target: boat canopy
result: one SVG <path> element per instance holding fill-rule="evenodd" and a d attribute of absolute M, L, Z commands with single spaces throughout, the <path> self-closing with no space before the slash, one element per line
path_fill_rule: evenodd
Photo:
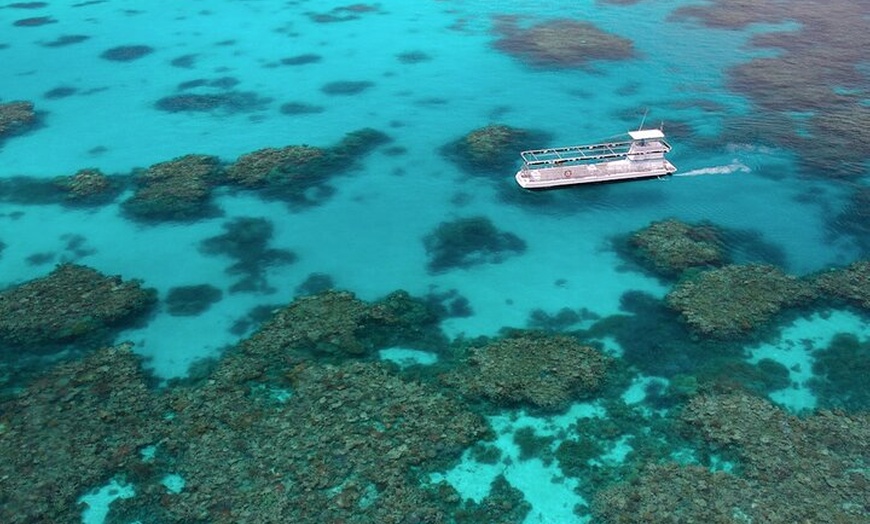
<path fill-rule="evenodd" d="M 633 131 L 628 132 L 629 136 L 634 140 L 659 139 L 664 138 L 664 133 L 659 129 L 649 129 L 645 130 L 641 130 Z"/>

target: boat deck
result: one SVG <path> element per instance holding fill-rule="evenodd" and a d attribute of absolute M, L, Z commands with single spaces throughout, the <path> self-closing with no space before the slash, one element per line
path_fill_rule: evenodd
<path fill-rule="evenodd" d="M 561 165 L 552 167 L 530 168 L 525 168 L 516 173 L 516 179 L 521 187 L 531 189 L 613 181 L 646 178 L 669 175 L 676 171 L 676 167 L 665 159 L 659 158 L 640 161 L 621 160 L 592 164 Z"/>

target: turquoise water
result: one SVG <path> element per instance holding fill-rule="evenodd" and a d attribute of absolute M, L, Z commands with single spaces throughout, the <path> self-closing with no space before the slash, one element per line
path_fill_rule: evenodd
<path fill-rule="evenodd" d="M 798 56 L 818 34 L 799 31 L 816 23 L 810 6 L 780 18 L 759 11 L 757 22 L 726 27 L 679 14 L 687 2 L 552 2 L 396 1 L 348 5 L 341 2 L 226 1 L 142 4 L 125 2 L 7 4 L 0 9 L 0 102 L 33 101 L 41 125 L 0 141 L 0 199 L 0 288 L 11 288 L 49 274 L 57 263 L 73 262 L 156 289 L 161 302 L 151 317 L 113 333 L 112 342 L 131 341 L 158 394 L 165 394 L 199 362 L 218 357 L 257 329 L 232 329 L 253 307 L 282 308 L 304 293 L 298 290 L 312 274 L 328 274 L 334 286 L 370 303 L 400 289 L 418 298 L 453 292 L 466 299 L 471 314 L 443 317 L 439 329 L 451 342 L 498 336 L 504 328 L 525 329 L 533 312 L 584 308 L 599 318 L 626 313 L 623 294 L 636 290 L 662 300 L 674 284 L 631 265 L 614 247 L 614 239 L 670 217 L 741 232 L 756 243 L 735 261 L 770 263 L 797 277 L 867 259 L 867 215 L 856 196 L 867 191 L 867 61 L 853 63 L 851 76 L 813 87 L 820 93 L 853 93 L 806 107 L 774 109 L 757 94 L 735 87 L 733 68 L 759 58 Z M 374 128 L 392 140 L 358 159 L 351 169 L 328 178 L 332 193 L 307 207 L 268 198 L 257 192 L 218 187 L 211 197 L 219 215 L 190 220 L 135 221 L 121 211 L 131 187 L 106 205 L 65 207 L 14 191 L 15 180 L 48 181 L 90 167 L 118 177 L 190 153 L 213 155 L 228 164 L 256 149 L 301 144 L 328 148 L 361 128 Z M 674 148 L 671 158 L 682 176 L 529 195 L 516 187 L 512 176 L 519 164 L 495 175 L 470 172 L 444 154 L 444 147 L 476 129 L 495 123 L 538 132 L 548 140 L 537 147 L 593 142 L 634 129 L 662 125 Z M 533 427 L 556 450 L 574 425 L 609 418 L 603 396 L 575 403 L 554 415 L 518 407 L 481 408 L 503 460 L 492 465 L 473 460 L 468 449 L 455 449 L 447 463 L 408 468 L 427 482 L 445 481 L 464 499 L 482 500 L 499 473 L 520 492 L 531 509 L 500 519 L 530 522 L 586 522 L 594 491 L 589 477 L 570 475 L 548 456 L 521 457 L 513 436 L 518 427 Z M 814 349 L 827 347 L 837 333 L 850 333 L 867 345 L 867 309 L 844 307 L 795 313 L 781 319 L 781 329 L 746 343 L 734 361 L 777 360 L 789 369 L 788 385 L 763 395 L 784 410 L 807 415 L 820 405 L 810 388 Z M 634 56 L 557 66 L 534 64 L 496 46 L 506 20 L 523 27 L 560 19 L 582 21 L 634 43 Z M 525 241 L 525 251 L 493 262 L 430 272 L 424 239 L 443 222 L 481 216 Z M 206 253 L 199 246 L 239 217 L 263 218 L 274 227 L 268 246 L 294 252 L 295 261 L 264 265 L 261 286 L 251 292 L 231 292 L 239 277 L 226 271 L 231 259 Z M 165 300 L 172 288 L 204 284 L 220 289 L 222 298 L 197 315 L 171 315 Z M 622 371 L 627 389 L 611 388 L 607 394 L 648 410 L 643 383 L 672 380 L 630 367 Z M 233 102 L 205 111 L 162 111 L 157 101 L 181 93 L 221 96 Z M 108 469 L 85 477 L 99 482 L 69 488 L 79 498 L 111 482 L 141 490 L 125 471 Z M 381 357 L 432 365 L 432 347 L 384 347 Z M 834 16 L 853 20 L 851 28 L 866 41 L 866 12 L 844 0 Z M 623 463 L 630 441 L 612 438 L 598 459 L 605 466 Z M 762 36 L 797 33 L 795 51 L 751 45 Z M 814 169 L 807 157 L 823 154 L 853 166 L 845 174 Z M 145 55 L 124 62 L 100 57 L 108 48 L 150 46 Z M 841 131 L 854 147 L 804 148 L 796 136 L 808 134 L 822 144 L 839 144 Z M 200 521 L 257 522 L 257 511 L 205 517 Z M 804 121 L 822 113 L 843 125 L 794 130 Z M 617 360 L 624 351 L 617 339 L 588 338 Z M 354 94 L 330 94 L 325 87 L 334 82 L 366 83 Z M 159 474 L 196 477 L 180 459 Z M 154 521 L 193 521 L 190 513 L 155 513 Z M 316 108 L 301 114 L 283 114 L 281 106 L 292 102 Z M 87 35 L 78 44 L 50 45 L 64 35 Z M 110 517 L 112 522 L 146 521 L 141 513 Z M 263 507 L 259 517 L 270 522 L 278 510 Z M 18 408 L 1 411 L 12 428 Z M 366 522 L 370 506 L 360 503 L 355 512 Z M 101 521 L 94 501 L 84 518 Z M 406 380 L 438 381 L 420 371 Z M 792 118 L 793 129 L 777 127 L 778 118 Z M 429 522 L 428 517 L 406 515 L 407 522 Z M 15 497 L 0 501 L 20 512 Z M 593 327 L 591 318 L 570 329 Z M 24 387 L 13 375 L 6 383 Z"/>

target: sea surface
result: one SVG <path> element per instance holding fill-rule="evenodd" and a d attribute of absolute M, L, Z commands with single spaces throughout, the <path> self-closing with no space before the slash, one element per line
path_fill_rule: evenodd
<path fill-rule="evenodd" d="M 630 350 L 618 336 L 590 336 L 598 319 L 646 315 L 630 296 L 660 304 L 679 281 L 646 269 L 619 249 L 629 235 L 667 218 L 721 229 L 732 264 L 769 264 L 798 279 L 869 259 L 870 62 L 858 51 L 868 46 L 868 7 L 861 1 L 797 2 L 791 9 L 750 3 L 676 1 L 383 0 L 366 4 L 330 0 L 141 2 L 54 0 L 0 4 L 0 103 L 30 101 L 38 122 L 0 140 L 0 291 L 48 276 L 59 263 L 75 263 L 155 289 L 158 303 L 148 316 L 114 331 L 109 343 L 131 342 L 154 396 L 208 386 L 208 370 L 278 310 L 313 292 L 333 287 L 370 304 L 398 290 L 446 307 L 436 326 L 451 348 L 500 340 L 510 329 L 569 334 L 615 359 L 613 385 L 552 411 L 464 397 L 436 375 L 425 370 L 451 360 L 440 347 L 379 346 L 363 355 L 311 359 L 310 367 L 386 361 L 393 377 L 435 389 L 480 416 L 490 430 L 449 451 L 435 463 L 412 461 L 406 472 L 417 483 L 446 485 L 458 495 L 440 514 L 394 515 L 394 522 L 595 522 L 614 512 L 591 513 L 596 486 L 637 479 L 632 438 L 612 436 L 589 459 L 600 477 L 569 470 L 557 451 L 579 425 L 607 422 L 617 401 L 647 417 L 651 428 L 679 418 L 685 399 L 658 406 L 650 399 L 675 377 L 668 366 L 643 365 L 622 357 L 649 339 L 651 356 L 667 347 L 654 322 L 638 322 Z M 210 192 L 209 211 L 199 216 L 141 220 L 124 207 L 145 168 L 189 154 L 210 155 L 226 167 L 251 151 L 295 145 L 330 148 L 358 129 L 376 130 L 388 138 L 332 166 L 300 201 L 220 184 Z M 678 172 L 667 178 L 538 192 L 523 191 L 513 180 L 521 158 L 485 167 L 462 158 L 455 148 L 468 134 L 494 124 L 528 132 L 523 147 L 551 147 L 616 140 L 631 129 L 662 127 Z M 853 369 L 870 358 L 869 310 L 847 305 L 786 310 L 728 354 L 731 364 L 752 365 L 769 358 L 789 371 L 784 383 L 772 388 L 746 388 L 789 416 L 812 417 L 819 408 L 866 414 L 867 404 L 821 400 L 813 387 L 815 359 L 839 334 L 856 338 Z M 258 506 L 262 493 L 230 480 L 221 485 L 233 501 L 249 499 L 247 514 L 231 504 L 197 515 L 139 507 L 126 513 L 117 510 L 144 491 L 129 471 L 107 468 L 70 487 L 70 511 L 86 522 L 276 522 L 277 509 Z M 524 248 L 444 268 L 432 268 L 432 239 L 441 225 L 478 217 L 521 240 Z M 60 362 L 81 361 L 97 348 L 76 345 L 36 358 L 11 345 L 0 347 L 7 390 L 0 408 L 0 439 L 9 438 L 29 386 Z M 260 262 L 249 256 L 256 285 L 239 289 L 238 259 L 202 247 L 243 218 L 271 227 Z M 90 167 L 121 182 L 120 193 L 99 204 L 73 205 L 44 193 L 50 182 Z M 687 438 L 678 445 L 662 436 L 666 451 L 642 455 L 653 464 L 670 460 L 742 476 L 741 457 Z M 318 498 L 343 510 L 347 522 L 368 522 L 388 490 L 377 482 L 350 510 L 332 497 L 362 473 L 322 484 Z M 460 518 L 455 500 L 483 501 L 499 476 L 514 488 L 511 506 Z M 159 473 L 168 495 L 159 502 L 167 508 L 201 482 L 179 460 Z M 167 299 L 173 288 L 205 285 L 219 297 L 194 313 L 173 313 Z M 0 502 L 26 522 L 59 522 L 68 517 L 34 510 L 44 492 L 29 506 L 6 494 Z M 501 459 L 486 463 L 470 451 L 476 442 L 499 449 Z M 340 522 L 334 514 L 307 512 L 282 521 Z M 583 313 L 567 323 L 537 321 L 566 310 Z M 521 428 L 533 428 L 538 448 L 521 447 Z M 157 441 L 139 450 L 145 462 L 149 452 L 172 454 Z M 851 399 L 868 397 L 866 381 L 851 384 Z M 867 506 L 848 515 L 867 519 Z M 868 477 L 867 462 L 854 469 Z"/>

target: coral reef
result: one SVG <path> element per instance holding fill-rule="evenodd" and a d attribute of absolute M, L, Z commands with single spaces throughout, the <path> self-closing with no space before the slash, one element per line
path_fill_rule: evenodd
<path fill-rule="evenodd" d="M 586 67 L 594 60 L 625 60 L 635 56 L 634 46 L 631 40 L 603 31 L 591 23 L 572 20 L 560 19 L 540 23 L 527 28 L 520 28 L 515 18 L 504 17 L 497 21 L 494 29 L 499 38 L 494 44 L 495 48 L 512 56 L 533 67 L 558 68 Z"/>
<path fill-rule="evenodd" d="M 321 357 L 334 357 L 363 356 L 378 348 L 407 344 L 417 348 L 439 350 L 446 346 L 447 342 L 438 325 L 440 318 L 430 305 L 401 291 L 397 291 L 371 304 L 362 301 L 349 292 L 333 290 L 328 290 L 317 294 L 298 298 L 291 304 L 274 312 L 273 317 L 243 344 L 243 348 L 249 355 L 292 351 L 298 355 L 313 355 Z"/>
<path fill-rule="evenodd" d="M 0 339 L 14 345 L 46 351 L 54 344 L 79 340 L 99 335 L 101 331 L 142 316 L 157 301 L 154 289 L 143 288 L 138 280 L 124 281 L 118 276 L 108 277 L 89 267 L 71 264 L 60 264 L 48 276 L 33 280 L 0 293 Z"/>
<path fill-rule="evenodd" d="M 125 45 L 111 48 L 101 53 L 100 57 L 106 60 L 122 62 L 128 62 L 140 59 L 154 52 L 154 48 L 146 45 Z"/>
<path fill-rule="evenodd" d="M 804 419 L 789 415 L 765 400 L 740 393 L 699 396 L 692 400 L 683 412 L 682 419 L 697 432 L 715 449 L 735 454 L 739 461 L 741 476 L 752 484 L 750 494 L 744 498 L 756 502 L 747 514 L 760 519 L 766 514 L 770 522 L 854 522 L 865 516 L 868 500 L 866 472 L 856 468 L 865 461 L 870 449 L 870 414 L 855 415 L 838 412 L 820 411 Z"/>
<path fill-rule="evenodd" d="M 0 103 L 0 140 L 13 135 L 21 133 L 35 126 L 37 122 L 37 115 L 34 109 L 33 103 L 28 101 L 11 101 L 13 102 Z"/>
<path fill-rule="evenodd" d="M 810 278 L 821 296 L 836 303 L 845 303 L 870 312 L 870 260 L 863 260 L 854 263 L 844 268 L 832 269 L 820 273 Z"/>
<path fill-rule="evenodd" d="M 695 396 L 682 411 L 683 432 L 703 440 L 701 458 L 706 463 L 714 456 L 735 462 L 734 472 L 711 472 L 708 465 L 680 465 L 661 462 L 661 455 L 653 458 L 640 472 L 596 493 L 592 510 L 596 518 L 608 523 L 651 522 L 766 522 L 783 524 L 797 522 L 856 522 L 866 520 L 867 494 L 867 474 L 861 468 L 867 455 L 870 432 L 870 416 L 821 411 L 805 418 L 791 416 L 765 400 L 741 392 Z"/>
<path fill-rule="evenodd" d="M 119 181 L 114 180 L 102 173 L 99 169 L 91 168 L 78 170 L 74 175 L 59 177 L 54 180 L 54 184 L 59 188 L 64 195 L 64 202 L 76 205 L 101 205 L 113 201 L 123 189 L 123 185 Z"/>
<path fill-rule="evenodd" d="M 481 348 L 472 349 L 467 359 L 467 365 L 456 369 L 446 376 L 444 380 L 467 396 L 482 397 L 502 406 L 526 405 L 548 411 L 561 410 L 572 401 L 589 396 L 600 386 L 611 360 L 596 350 L 582 345 L 572 338 L 563 336 L 541 335 L 521 332 L 515 336 L 497 340 Z"/>
<path fill-rule="evenodd" d="M 166 299 L 166 304 L 170 315 L 177 316 L 193 316 L 198 315 L 206 311 L 215 303 L 221 300 L 223 294 L 221 290 L 209 284 L 180 286 L 169 289 Z"/>
<path fill-rule="evenodd" d="M 827 228 L 833 236 L 849 236 L 863 257 L 870 257 L 870 186 L 859 186 L 854 188 L 853 192 L 843 209 L 828 220 Z"/>
<path fill-rule="evenodd" d="M 511 171 L 516 165 L 519 151 L 540 145 L 546 142 L 546 138 L 543 134 L 499 124 L 493 124 L 473 130 L 463 137 L 443 147 L 442 154 L 459 165 L 463 170 L 471 174 L 482 174 L 497 173 L 501 176 L 507 171 Z"/>
<path fill-rule="evenodd" d="M 852 333 L 840 333 L 833 338 L 827 348 L 813 351 L 814 361 L 812 367 L 815 376 L 810 380 L 810 386 L 818 398 L 819 405 L 828 408 L 838 408 L 853 411 L 870 411 L 870 390 L 867 386 L 867 378 L 870 373 L 870 340 L 861 341 Z"/>
<path fill-rule="evenodd" d="M 374 83 L 367 81 L 337 81 L 324 84 L 321 88 L 321 92 L 328 95 L 336 95 L 347 96 L 360 94 L 374 86 Z"/>
<path fill-rule="evenodd" d="M 853 43 L 861 40 L 867 32 L 864 4 L 856 0 L 832 0 L 822 12 L 809 0 L 790 2 L 763 2 L 717 0 L 704 5 L 679 7 L 673 14 L 678 19 L 698 20 L 705 25 L 719 28 L 742 29 L 750 24 L 792 22 L 796 29 L 759 32 L 753 37 L 752 45 L 768 52 L 776 52 L 775 57 L 764 54 L 748 62 L 739 64 L 729 71 L 731 89 L 750 98 L 756 107 L 749 126 L 726 124 L 727 141 L 756 142 L 755 137 L 763 137 L 766 142 L 790 148 L 799 155 L 805 174 L 827 177 L 859 177 L 866 173 L 866 162 L 870 155 L 870 111 L 866 104 L 866 76 L 862 72 L 865 52 Z"/>
<path fill-rule="evenodd" d="M 629 252 L 633 258 L 656 273 L 668 276 L 677 276 L 688 268 L 702 268 L 721 265 L 725 260 L 720 232 L 710 224 L 691 225 L 674 219 L 655 222 L 631 235 L 628 240 Z"/>
<path fill-rule="evenodd" d="M 157 403 L 148 390 L 138 359 L 127 345 L 99 350 L 80 361 L 63 364 L 36 380 L 10 400 L 0 403 L 0 453 L 4 458 L 0 463 L 0 476 L 3 480 L 3 489 L 0 495 L 0 521 L 10 524 L 41 522 L 81 522 L 81 510 L 76 500 L 88 490 L 103 484 L 114 475 L 149 467 L 143 464 L 140 450 L 147 445 L 156 443 L 161 426 Z"/>
<path fill-rule="evenodd" d="M 435 273 L 457 268 L 465 268 L 482 263 L 499 263 L 509 256 L 521 254 L 526 250 L 526 242 L 512 233 L 498 230 L 487 217 L 477 216 L 442 223 L 431 233 L 422 239 L 429 259 L 427 266 L 429 271 Z"/>
<path fill-rule="evenodd" d="M 169 161 L 156 164 L 135 175 L 136 190 L 133 196 L 123 203 L 123 210 L 135 219 L 149 221 L 174 220 L 190 220 L 212 215 L 216 213 L 210 201 L 211 192 L 221 173 L 220 166 L 217 158 L 212 156 L 189 154 Z"/>
<path fill-rule="evenodd" d="M 691 465 L 685 466 L 671 463 L 661 464 L 651 464 L 630 481 L 604 489 L 595 496 L 592 509 L 597 521 L 609 524 L 633 524 L 639 522 L 709 522 L 734 523 L 748 521 L 741 518 L 751 513 L 752 500 L 747 495 L 747 482 L 723 472 L 712 472 L 704 467 Z"/>
<path fill-rule="evenodd" d="M 330 290 L 319 294 L 299 298 L 288 306 L 276 312 L 269 321 L 244 343 L 245 350 L 259 354 L 286 351 L 306 351 L 322 355 L 363 355 L 371 349 L 362 339 L 366 330 L 371 328 L 373 324 L 387 322 L 392 318 L 384 308 L 372 307 L 348 292 Z"/>
<path fill-rule="evenodd" d="M 187 488 L 167 501 L 164 487 L 153 481 L 143 486 L 136 498 L 116 502 L 118 521 L 158 510 L 160 522 L 270 522 L 282 519 L 297 522 L 335 522 L 346 519 L 400 524 L 411 518 L 421 522 L 445 522 L 437 493 L 427 493 L 416 476 L 454 459 L 487 429 L 482 419 L 462 409 L 460 405 L 426 387 L 400 380 L 376 364 L 351 363 L 340 366 L 308 366 L 292 370 L 292 401 L 281 402 L 267 389 L 253 389 L 221 379 L 238 373 L 217 373 L 211 386 L 176 393 L 170 401 L 175 414 L 170 433 L 161 445 L 174 462 L 176 471 L 186 480 Z M 225 365 L 247 367 L 246 361 L 230 359 Z M 278 353 L 274 362 L 283 362 Z"/>
<path fill-rule="evenodd" d="M 287 146 L 282 148 L 265 148 L 243 155 L 233 164 L 227 168 L 226 175 L 229 183 L 250 188 L 262 187 L 270 183 L 274 183 L 277 176 L 283 176 L 291 178 L 285 182 L 294 182 L 293 177 L 299 178 L 298 182 L 305 183 L 305 178 L 318 176 L 325 162 L 326 150 L 310 146 Z M 278 168 L 285 165 L 292 167 L 279 174 Z"/>
<path fill-rule="evenodd" d="M 784 308 L 806 304 L 816 296 L 811 285 L 784 273 L 776 267 L 757 264 L 731 265 L 697 274 L 678 283 L 666 297 L 668 305 L 679 312 L 690 327 L 701 334 L 721 338 L 740 337 L 767 322 Z"/>
<path fill-rule="evenodd" d="M 270 266 L 290 264 L 296 261 L 296 254 L 291 251 L 268 247 L 273 234 L 273 223 L 263 218 L 239 217 L 223 224 L 224 233 L 204 240 L 200 244 L 199 248 L 202 253 L 209 255 L 225 255 L 237 261 L 226 269 L 226 273 L 233 275 L 241 275 L 241 278 L 230 287 L 230 292 L 253 292 L 270 293 L 275 290 L 270 286 L 266 277 L 266 271 Z"/>
<path fill-rule="evenodd" d="M 265 109 L 272 100 L 267 97 L 262 97 L 255 92 L 231 90 L 225 90 L 220 92 L 200 93 L 184 93 L 163 97 L 157 100 L 154 105 L 156 109 L 170 113 L 187 112 L 218 112 L 222 114 L 228 114 L 249 113 Z"/>
<path fill-rule="evenodd" d="M 317 203 L 317 199 L 329 194 L 331 190 L 327 184 L 330 179 L 356 167 L 360 158 L 391 139 L 385 134 L 369 127 L 348 133 L 334 147 L 324 148 L 302 145 L 293 145 L 280 148 L 266 148 L 243 155 L 227 168 L 227 179 L 230 184 L 257 190 L 263 197 L 282 200 L 300 205 L 309 205 Z"/>

